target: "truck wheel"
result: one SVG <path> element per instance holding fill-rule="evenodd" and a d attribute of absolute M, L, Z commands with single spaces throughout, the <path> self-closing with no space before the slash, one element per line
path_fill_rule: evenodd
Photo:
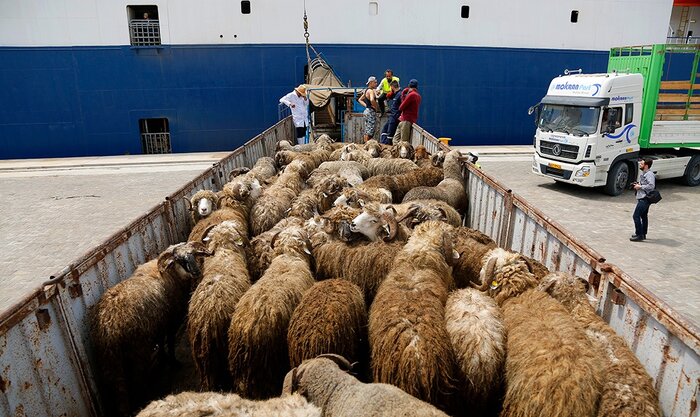
<path fill-rule="evenodd" d="M 696 155 L 692 157 L 687 166 L 683 177 L 681 178 L 685 184 L 689 186 L 696 186 L 700 184 L 700 155 Z"/>
<path fill-rule="evenodd" d="M 619 161 L 612 167 L 608 173 L 606 184 L 604 188 L 604 192 L 609 195 L 614 196 L 620 195 L 626 188 L 629 180 L 629 168 L 626 162 L 622 161 Z"/>

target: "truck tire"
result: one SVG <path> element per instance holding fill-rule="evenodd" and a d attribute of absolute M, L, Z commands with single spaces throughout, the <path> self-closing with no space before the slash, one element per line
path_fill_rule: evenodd
<path fill-rule="evenodd" d="M 606 184 L 604 187 L 604 192 L 609 195 L 614 196 L 620 195 L 627 187 L 629 180 L 629 165 L 624 161 L 619 161 L 612 166 L 612 167 L 608 173 Z"/>
<path fill-rule="evenodd" d="M 689 186 L 696 186 L 700 184 L 700 155 L 696 155 L 692 157 L 687 166 L 683 177 L 682 178 L 683 183 Z"/>

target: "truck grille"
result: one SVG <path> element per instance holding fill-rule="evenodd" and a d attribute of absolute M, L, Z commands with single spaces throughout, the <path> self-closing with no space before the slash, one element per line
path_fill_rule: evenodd
<path fill-rule="evenodd" d="M 546 141 L 540 141 L 540 149 L 541 153 L 558 157 L 570 159 L 576 159 L 578 155 L 578 146 L 574 145 L 569 145 Z"/>

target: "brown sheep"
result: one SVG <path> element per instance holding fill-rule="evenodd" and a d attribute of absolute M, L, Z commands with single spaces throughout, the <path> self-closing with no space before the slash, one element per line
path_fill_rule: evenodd
<path fill-rule="evenodd" d="M 447 223 L 456 228 L 460 227 L 462 223 L 462 219 L 458 212 L 448 204 L 442 201 L 436 200 L 419 200 L 409 203 L 407 210 L 400 215 L 402 221 L 405 225 L 412 229 L 423 222 L 431 220 L 438 220 Z"/>
<path fill-rule="evenodd" d="M 194 225 L 201 219 L 209 215 L 219 207 L 219 196 L 214 192 L 210 190 L 200 190 L 189 200 L 185 200 L 188 205 L 188 209 L 191 213 Z"/>
<path fill-rule="evenodd" d="M 108 289 L 102 296 L 91 312 L 91 336 L 106 404 L 105 409 L 120 415 L 127 415 L 140 406 L 148 392 L 148 371 L 151 361 L 151 355 L 156 346 L 168 345 L 169 360 L 175 362 L 174 341 L 176 332 L 182 323 L 187 309 L 188 298 L 194 281 L 201 276 L 200 256 L 210 254 L 200 242 L 191 242 L 171 246 L 153 260 L 139 266 L 129 278 Z"/>
<path fill-rule="evenodd" d="M 470 405 L 482 411 L 486 409 L 499 391 L 502 380 L 503 365 L 505 360 L 506 334 L 501 310 L 493 299 L 475 289 L 468 288 L 455 291 L 449 295 L 445 308 L 446 327 L 454 350 L 458 366 L 461 372 L 459 385 Z"/>
<path fill-rule="evenodd" d="M 322 355 L 316 358 L 306 361 L 285 376 L 283 387 L 283 395 L 290 394 L 297 392 L 301 393 L 311 402 L 315 404 L 322 404 L 324 416 L 331 417 L 351 416 L 356 417 L 372 417 L 391 416 L 414 417 L 447 417 L 447 415 L 430 405 L 411 396 L 393 385 L 377 383 L 366 384 L 359 381 L 347 373 L 352 366 L 348 361 L 337 355 Z"/>
<path fill-rule="evenodd" d="M 183 392 L 176 395 L 170 395 L 162 400 L 154 401 L 138 414 L 137 417 L 235 417 L 242 416 L 269 417 L 321 417 L 321 410 L 298 394 L 285 396 L 278 398 L 272 398 L 266 401 L 254 401 L 245 399 L 235 394 L 228 394 L 208 392 L 201 393 Z"/>
<path fill-rule="evenodd" d="M 230 379 L 227 368 L 228 346 L 227 334 L 233 312 L 238 301 L 251 285 L 248 272 L 244 246 L 248 244 L 247 237 L 239 233 L 234 222 L 224 222 L 212 228 L 205 240 L 208 240 L 208 250 L 213 252 L 213 256 L 206 259 L 203 266 L 203 277 L 191 297 L 188 312 L 187 332 L 195 365 L 199 373 L 202 390 L 218 390 L 230 387 Z"/>
<path fill-rule="evenodd" d="M 290 363 L 292 367 L 299 366 L 304 360 L 314 358 L 321 354 L 330 353 L 338 354 L 352 361 L 358 361 L 364 358 L 366 351 L 367 335 L 366 337 L 367 314 L 363 295 L 358 286 L 348 281 L 341 279 L 329 279 L 314 284 L 306 293 L 292 315 L 287 336 Z"/>
<path fill-rule="evenodd" d="M 370 176 L 381 175 L 396 175 L 405 173 L 418 168 L 418 166 L 412 161 L 404 159 L 371 158 L 361 163 L 368 169 Z"/>
<path fill-rule="evenodd" d="M 289 361 L 286 341 L 289 322 L 293 312 L 304 294 L 314 283 L 310 265 L 310 243 L 305 231 L 298 227 L 290 227 L 281 231 L 272 241 L 274 258 L 262 277 L 243 295 L 236 306 L 228 333 L 229 349 L 229 368 L 233 382 L 233 390 L 247 398 L 267 398 L 279 393 L 284 376 L 289 369 Z"/>
<path fill-rule="evenodd" d="M 304 223 L 302 219 L 295 217 L 285 217 L 269 230 L 253 238 L 246 247 L 249 274 L 252 281 L 254 282 L 258 280 L 266 270 L 273 258 L 273 250 L 271 244 L 273 239 L 277 233 L 286 228 L 292 226 L 302 227 Z"/>
<path fill-rule="evenodd" d="M 447 202 L 461 213 L 466 211 L 468 203 L 468 199 L 462 174 L 462 168 L 459 159 L 461 155 L 456 149 L 446 154 L 443 166 L 444 178 L 436 187 L 415 187 L 406 194 L 401 202 L 406 202 L 421 199 L 435 199 Z"/>
<path fill-rule="evenodd" d="M 404 141 L 400 141 L 400 142 L 394 145 L 391 149 L 391 154 L 393 158 L 399 158 L 404 159 L 413 160 L 415 156 L 415 151 L 413 146 L 408 142 Z"/>
<path fill-rule="evenodd" d="M 307 219 L 311 218 L 316 214 L 320 214 L 332 208 L 334 202 L 343 190 L 348 184 L 346 180 L 342 177 L 337 175 L 329 175 L 321 180 L 314 188 L 305 190 L 301 192 L 298 197 L 293 200 L 290 210 L 286 215 Z"/>
<path fill-rule="evenodd" d="M 431 155 L 423 145 L 419 145 L 415 148 L 414 161 L 418 166 L 422 168 L 431 166 L 435 166 L 431 159 Z"/>
<path fill-rule="evenodd" d="M 536 289 L 537 281 L 530 268 L 529 264 L 523 256 L 496 248 L 485 255 L 484 267 L 481 272 L 482 290 L 486 290 L 502 308 L 507 335 L 507 353 L 505 366 L 506 388 L 501 417 L 522 417 L 535 415 L 573 417 L 596 417 L 602 387 L 603 371 L 596 352 L 583 330 L 572 318 L 563 306 L 547 294 Z"/>
<path fill-rule="evenodd" d="M 597 417 L 658 417 L 662 415 L 659 406 L 659 399 L 652 380 L 642 365 L 621 337 L 595 312 L 586 293 L 588 283 L 584 280 L 567 273 L 560 272 L 548 275 L 543 279 L 538 288 L 545 291 L 561 303 L 579 325 L 585 329 L 586 335 L 597 351 L 597 358 L 603 361 L 605 370 L 602 395 Z"/>
<path fill-rule="evenodd" d="M 369 188 L 365 189 L 357 188 L 346 188 L 334 202 L 334 206 L 349 206 L 355 208 L 361 208 L 364 203 L 369 203 L 373 202 L 386 204 L 387 203 L 392 203 L 393 199 L 391 192 L 385 189 L 375 188 Z"/>
<path fill-rule="evenodd" d="M 239 232 L 243 235 L 248 236 L 249 232 L 248 224 L 249 210 L 244 204 L 234 200 L 225 199 L 225 205 L 211 213 L 210 215 L 200 220 L 192 229 L 187 240 L 193 242 L 201 242 L 206 236 L 207 231 L 212 227 L 224 221 L 236 221 Z"/>
<path fill-rule="evenodd" d="M 464 288 L 470 286 L 470 283 L 480 283 L 480 272 L 483 266 L 482 261 L 485 254 L 491 250 L 497 247 L 496 243 L 488 236 L 477 230 L 466 227 L 460 227 L 455 230 L 455 239 L 454 246 L 461 257 L 454 263 L 453 275 L 458 288 Z"/>
<path fill-rule="evenodd" d="M 372 177 L 368 179 L 357 188 L 364 190 L 370 188 L 380 188 L 389 190 L 391 192 L 393 201 L 400 202 L 403 198 L 411 189 L 421 186 L 437 186 L 443 179 L 443 174 L 441 168 L 431 167 L 412 170 L 403 174 L 393 175 L 380 175 Z"/>
<path fill-rule="evenodd" d="M 381 157 L 383 150 L 382 146 L 376 140 L 372 139 L 372 140 L 367 141 L 364 145 L 363 149 L 369 153 L 371 157 L 376 158 L 377 158 Z"/>
<path fill-rule="evenodd" d="M 250 229 L 254 237 L 268 230 L 285 217 L 287 210 L 289 210 L 294 199 L 301 191 L 304 185 L 304 181 L 300 172 L 293 170 L 289 172 L 286 170 L 275 183 L 265 190 L 255 203 L 250 212 Z M 294 166 L 290 165 L 287 168 Z"/>
<path fill-rule="evenodd" d="M 371 352 L 371 364 L 374 381 L 392 384 L 420 399 L 442 408 L 450 407 L 448 397 L 455 389 L 456 373 L 455 357 L 445 325 L 445 305 L 449 292 L 454 286 L 450 265 L 455 256 L 452 244 L 452 227 L 442 222 L 430 221 L 418 226 L 404 247 L 397 255 L 388 276 L 380 286 L 370 309 L 369 324 L 369 336 Z"/>

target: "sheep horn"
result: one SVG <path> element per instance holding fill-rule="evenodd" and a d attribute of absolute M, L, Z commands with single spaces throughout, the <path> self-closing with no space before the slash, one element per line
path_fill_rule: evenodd
<path fill-rule="evenodd" d="M 232 169 L 232 170 L 229 174 L 229 181 L 240 175 L 247 174 L 250 170 L 250 168 L 246 167 L 239 167 Z"/>
<path fill-rule="evenodd" d="M 452 241 L 448 233 L 444 233 L 442 240 L 443 252 L 445 259 L 446 263 L 451 266 L 456 262 L 453 256 L 454 246 Z"/>
<path fill-rule="evenodd" d="M 189 201 L 191 200 L 186 198 L 184 199 L 187 205 L 187 210 L 189 211 L 193 211 L 193 206 L 191 201 Z"/>
<path fill-rule="evenodd" d="M 273 235 L 273 236 L 270 243 L 270 247 L 274 249 L 276 241 L 280 233 L 280 230 Z"/>
<path fill-rule="evenodd" d="M 444 208 L 440 207 L 437 208 L 437 209 L 441 214 L 443 220 L 446 221 L 448 220 L 448 216 L 447 213 Z"/>
<path fill-rule="evenodd" d="M 395 238 L 398 232 L 398 222 L 393 213 L 387 212 L 382 213 L 382 218 L 385 222 L 388 227 L 388 232 L 387 236 L 382 239 L 387 242 L 391 241 Z"/>
<path fill-rule="evenodd" d="M 335 354 L 322 354 L 317 356 L 317 358 L 325 358 L 329 359 L 337 364 L 341 370 L 348 372 L 352 370 L 352 365 L 347 359 L 342 356 Z"/>
<path fill-rule="evenodd" d="M 198 241 L 194 241 L 189 243 L 193 254 L 197 255 L 210 256 L 214 253 L 210 251 L 209 251 L 207 247 L 203 243 Z M 215 226 L 210 226 L 206 231 L 207 233 Z"/>
<path fill-rule="evenodd" d="M 489 285 L 489 281 L 491 278 L 495 269 L 496 264 L 497 260 L 496 256 L 491 256 L 488 260 L 485 267 L 482 270 L 483 274 L 481 284 L 479 288 L 482 292 L 487 289 Z"/>
<path fill-rule="evenodd" d="M 397 222 L 401 222 L 406 219 L 413 216 L 417 212 L 420 207 L 420 206 L 416 204 L 412 204 L 409 208 L 406 213 L 403 214 L 403 215 L 396 219 Z"/>

